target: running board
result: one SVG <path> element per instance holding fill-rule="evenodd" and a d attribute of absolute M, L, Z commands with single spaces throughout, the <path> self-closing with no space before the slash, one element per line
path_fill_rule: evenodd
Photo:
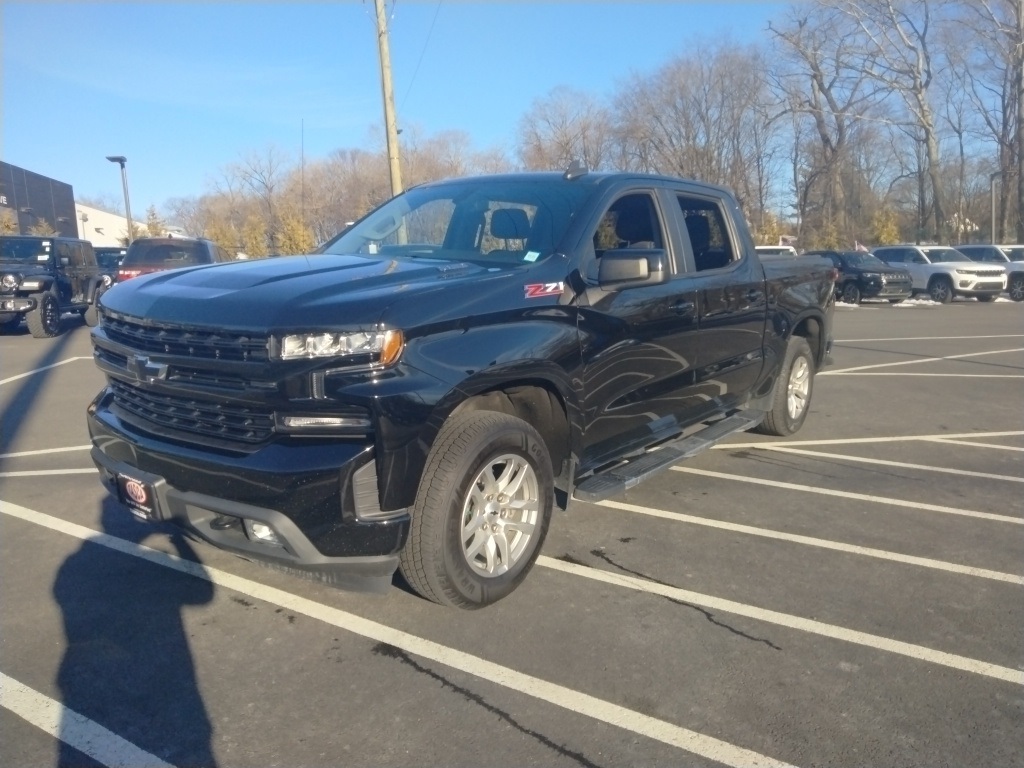
<path fill-rule="evenodd" d="M 639 484 L 654 475 L 682 461 L 706 450 L 730 435 L 750 429 L 760 424 L 766 414 L 762 411 L 741 411 L 718 421 L 694 433 L 665 444 L 625 464 L 620 464 L 586 479 L 576 487 L 573 497 L 582 501 L 595 502 L 620 493 Z"/>

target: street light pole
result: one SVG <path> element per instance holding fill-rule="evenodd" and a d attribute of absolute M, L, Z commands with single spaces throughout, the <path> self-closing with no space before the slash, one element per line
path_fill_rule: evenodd
<path fill-rule="evenodd" d="M 126 171 L 126 163 L 127 161 L 125 156 L 107 156 L 106 160 L 119 164 L 121 172 L 124 198 L 127 222 L 127 238 L 129 246 L 132 242 L 133 238 L 134 227 L 131 214 Z"/>

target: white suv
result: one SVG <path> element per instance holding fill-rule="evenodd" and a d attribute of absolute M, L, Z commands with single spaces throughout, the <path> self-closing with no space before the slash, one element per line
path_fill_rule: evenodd
<path fill-rule="evenodd" d="M 911 275 L 913 292 L 918 293 L 927 293 L 935 302 L 948 303 L 956 296 L 974 296 L 980 301 L 991 301 L 1007 288 L 1006 268 L 995 264 L 982 264 L 973 261 L 957 250 L 948 246 L 912 245 L 877 246 L 872 251 L 877 257 L 888 264 L 906 269 Z"/>
<path fill-rule="evenodd" d="M 974 261 L 999 264 L 1007 270 L 1007 290 L 1011 299 L 1015 301 L 1024 301 L 1024 245 L 1016 244 L 991 245 L 985 244 L 974 244 L 970 245 L 957 246 L 959 250 Z"/>

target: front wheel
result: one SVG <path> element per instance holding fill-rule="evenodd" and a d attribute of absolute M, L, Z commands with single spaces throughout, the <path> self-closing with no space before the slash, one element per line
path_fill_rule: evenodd
<path fill-rule="evenodd" d="M 849 282 L 844 285 L 842 292 L 842 299 L 845 303 L 854 304 L 859 304 L 861 300 L 861 291 L 855 283 Z"/>
<path fill-rule="evenodd" d="M 944 278 L 936 278 L 929 284 L 928 292 L 931 299 L 936 302 L 942 304 L 947 304 L 951 302 L 953 297 L 953 286 L 949 279 Z"/>
<path fill-rule="evenodd" d="M 798 336 L 792 336 L 789 341 L 780 371 L 773 390 L 771 407 L 762 423 L 752 430 L 759 433 L 776 436 L 788 436 L 798 431 L 806 419 L 809 409 L 813 389 L 814 367 L 814 359 L 809 345 L 805 338 Z"/>
<path fill-rule="evenodd" d="M 508 414 L 486 411 L 471 411 L 453 416 L 442 428 L 428 458 L 413 508 L 409 538 L 400 556 L 400 571 L 411 587 L 424 598 L 448 606 L 470 609 L 481 608 L 507 596 L 523 581 L 538 556 L 550 522 L 554 492 L 551 458 L 541 436 L 529 423 Z"/>
<path fill-rule="evenodd" d="M 34 295 L 36 302 L 36 308 L 29 312 L 26 317 L 26 321 L 31 334 L 34 338 L 49 338 L 59 335 L 61 328 L 61 314 L 58 299 L 51 291 Z"/>
<path fill-rule="evenodd" d="M 1024 301 L 1024 274 L 1015 274 L 1010 277 L 1007 287 L 1007 290 L 1010 298 L 1014 301 Z"/>

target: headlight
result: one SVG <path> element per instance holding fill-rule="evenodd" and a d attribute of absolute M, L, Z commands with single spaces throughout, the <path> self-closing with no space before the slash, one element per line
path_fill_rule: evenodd
<path fill-rule="evenodd" d="M 881 277 L 880 273 L 864 272 L 866 273 L 862 273 L 862 277 L 866 279 L 873 280 L 879 279 Z"/>
<path fill-rule="evenodd" d="M 30 291 L 35 290 L 40 290 L 43 286 L 43 281 L 38 279 L 25 279 L 21 284 L 21 289 Z"/>
<path fill-rule="evenodd" d="M 275 356 L 283 360 L 361 356 L 367 356 L 371 364 L 390 365 L 399 359 L 404 342 L 403 332 L 396 330 L 342 333 L 310 333 L 285 335 L 279 339 Z"/>
<path fill-rule="evenodd" d="M 13 274 L 4 274 L 0 280 L 0 286 L 6 290 L 11 290 L 17 287 L 18 283 L 18 277 Z"/>

